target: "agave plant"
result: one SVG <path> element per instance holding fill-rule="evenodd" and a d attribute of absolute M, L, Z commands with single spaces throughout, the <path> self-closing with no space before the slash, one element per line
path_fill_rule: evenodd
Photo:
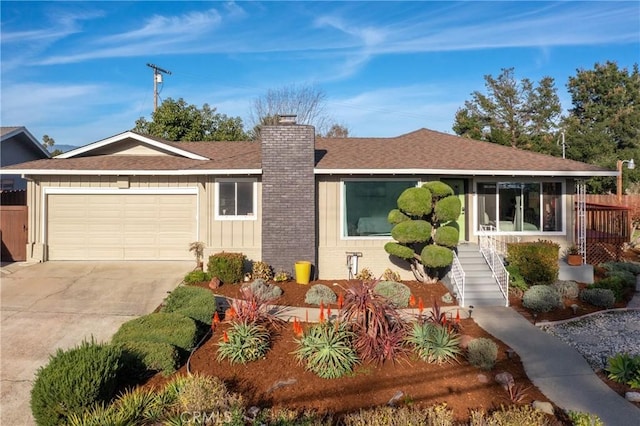
<path fill-rule="evenodd" d="M 439 364 L 454 361 L 460 352 L 459 344 L 460 340 L 458 333 L 444 326 L 428 322 L 424 323 L 420 322 L 414 322 L 413 326 L 410 330 L 406 341 L 413 346 L 418 356 L 426 362 Z"/>
<path fill-rule="evenodd" d="M 606 370 L 608 374 L 608 378 L 616 382 L 628 384 L 630 382 L 635 378 L 637 381 L 640 376 L 640 356 L 632 356 L 627 353 L 619 353 L 608 359 L 608 363 Z"/>
<path fill-rule="evenodd" d="M 263 357 L 269 348 L 270 340 L 270 335 L 266 328 L 262 325 L 256 323 L 234 322 L 228 331 L 225 331 L 224 338 L 219 342 L 218 355 L 218 360 L 228 359 L 231 364 L 238 363 L 245 364 Z"/>
<path fill-rule="evenodd" d="M 377 282 L 362 282 L 347 289 L 344 298 L 344 304 L 341 311 L 341 320 L 350 324 L 355 334 L 354 346 L 358 354 L 363 360 L 372 361 L 380 363 L 386 360 L 394 360 L 406 352 L 403 342 L 406 332 L 406 326 L 398 310 L 388 299 L 374 291 Z"/>
<path fill-rule="evenodd" d="M 295 342 L 299 345 L 294 353 L 299 361 L 305 364 L 306 369 L 323 378 L 337 378 L 352 372 L 354 367 L 359 361 L 356 353 L 351 344 L 354 334 L 350 331 L 345 323 L 335 322 L 322 322 L 311 327 Z"/>

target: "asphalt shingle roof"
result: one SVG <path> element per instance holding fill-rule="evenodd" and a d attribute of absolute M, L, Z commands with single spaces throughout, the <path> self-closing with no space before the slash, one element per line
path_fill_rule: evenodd
<path fill-rule="evenodd" d="M 474 140 L 425 129 L 421 129 L 404 135 L 388 138 L 317 138 L 315 144 L 316 151 L 315 166 L 318 172 L 343 172 L 404 170 L 423 171 L 455 171 L 473 174 L 492 171 L 573 172 L 600 172 L 608 170 L 597 166 L 481 141 Z M 210 160 L 189 159 L 176 155 L 91 155 L 87 151 L 84 156 L 61 159 L 38 160 L 8 167 L 30 170 L 108 171 L 145 170 L 149 171 L 244 170 L 259 170 L 261 166 L 261 144 L 256 142 L 168 142 L 153 138 L 164 143 L 205 157 Z"/>

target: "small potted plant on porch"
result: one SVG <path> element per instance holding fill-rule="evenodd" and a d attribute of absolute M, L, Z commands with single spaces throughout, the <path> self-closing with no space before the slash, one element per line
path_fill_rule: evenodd
<path fill-rule="evenodd" d="M 580 266 L 582 263 L 582 256 L 580 250 L 578 246 L 573 244 L 566 248 L 565 255 L 565 259 L 568 265 L 573 266 Z"/>

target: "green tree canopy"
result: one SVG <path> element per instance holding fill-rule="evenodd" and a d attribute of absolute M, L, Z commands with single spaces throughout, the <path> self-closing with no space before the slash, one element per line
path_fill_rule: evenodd
<path fill-rule="evenodd" d="M 200 110 L 197 106 L 188 104 L 181 98 L 176 101 L 168 97 L 152 115 L 152 121 L 147 121 L 144 117 L 140 117 L 136 122 L 133 130 L 172 141 L 230 141 L 247 140 L 247 136 L 244 131 L 241 117 L 229 117 L 218 112 L 205 103 Z"/>
<path fill-rule="evenodd" d="M 603 64 L 596 63 L 592 70 L 578 69 L 575 77 L 570 77 L 567 87 L 572 99 L 572 106 L 563 124 L 565 131 L 568 158 L 615 169 L 617 160 L 627 160 L 633 158 L 637 161 L 640 157 L 640 74 L 636 63 L 631 72 L 625 68 L 620 69 L 614 61 Z M 593 192 L 615 191 L 615 179 L 592 179 L 589 184 Z M 625 183 L 640 181 L 640 172 L 625 170 Z"/>
<path fill-rule="evenodd" d="M 458 135 L 514 147 L 548 153 L 555 153 L 559 150 L 556 145 L 556 131 L 561 115 L 561 107 L 553 77 L 544 77 L 535 85 L 528 79 L 516 80 L 513 68 L 503 69 L 497 78 L 490 75 L 484 76 L 486 92 L 474 91 L 471 100 L 466 101 L 464 106 L 456 112 L 453 130 Z"/>

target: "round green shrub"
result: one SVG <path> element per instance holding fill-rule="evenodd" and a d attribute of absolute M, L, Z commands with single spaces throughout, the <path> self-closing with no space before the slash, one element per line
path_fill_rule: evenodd
<path fill-rule="evenodd" d="M 612 290 L 608 289 L 596 288 L 589 288 L 583 289 L 580 293 L 580 299 L 585 302 L 595 306 L 602 307 L 607 309 L 613 307 L 615 303 L 615 296 Z"/>
<path fill-rule="evenodd" d="M 203 282 L 207 282 L 211 280 L 210 275 L 202 270 L 197 269 L 190 272 L 185 276 L 183 280 L 185 284 L 190 285 L 197 284 Z"/>
<path fill-rule="evenodd" d="M 244 265 L 247 257 L 242 253 L 220 252 L 209 257 L 207 270 L 211 277 L 216 277 L 226 284 L 231 284 L 241 282 L 243 278 Z"/>
<path fill-rule="evenodd" d="M 173 290 L 166 299 L 162 308 L 161 312 L 177 313 L 189 317 L 201 325 L 210 326 L 214 314 L 216 309 L 216 303 L 214 294 L 208 288 L 181 286 Z"/>
<path fill-rule="evenodd" d="M 452 221 L 458 219 L 461 213 L 461 203 L 460 199 L 456 196 L 452 195 L 441 199 L 436 202 L 434 211 L 438 221 L 442 223 Z"/>
<path fill-rule="evenodd" d="M 123 324 L 115 334 L 111 340 L 115 343 L 122 343 L 130 341 L 147 341 L 164 343 L 168 343 L 187 352 L 194 346 L 197 335 L 197 327 L 195 322 L 190 318 L 177 313 L 159 312 L 145 315 L 129 321 Z"/>
<path fill-rule="evenodd" d="M 397 224 L 408 220 L 412 219 L 403 213 L 398 209 L 394 209 L 389 212 L 387 219 L 390 224 Z"/>
<path fill-rule="evenodd" d="M 400 210 L 407 215 L 421 217 L 430 214 L 432 211 L 432 195 L 430 191 L 423 187 L 419 188 L 415 187 L 406 189 L 397 199 L 397 205 Z"/>
<path fill-rule="evenodd" d="M 168 376 L 175 372 L 179 364 L 180 357 L 176 347 L 168 343 L 137 340 L 132 340 L 123 342 L 118 344 L 121 348 L 123 353 L 123 369 L 127 376 L 143 377 L 149 372 L 162 372 L 163 375 Z"/>
<path fill-rule="evenodd" d="M 589 288 L 596 288 L 607 289 L 611 290 L 614 294 L 616 301 L 621 301 L 625 294 L 627 287 L 627 282 L 624 276 L 618 275 L 611 275 L 600 280 L 589 286 Z M 624 271 L 618 271 L 616 272 L 622 272 L 624 275 Z"/>
<path fill-rule="evenodd" d="M 447 184 L 441 181 L 430 181 L 424 183 L 421 187 L 426 188 L 431 192 L 433 197 L 437 198 L 441 198 L 449 196 L 454 194 L 453 189 Z"/>
<path fill-rule="evenodd" d="M 562 298 L 573 299 L 577 299 L 579 295 L 579 287 L 576 281 L 567 280 L 569 281 L 557 280 L 552 285 L 560 295 Z"/>
<path fill-rule="evenodd" d="M 445 225 L 437 228 L 434 236 L 434 242 L 439 245 L 451 248 L 457 247 L 459 240 L 459 232 L 457 228 L 452 226 Z"/>
<path fill-rule="evenodd" d="M 428 245 L 423 249 L 421 253 L 421 257 L 423 264 L 429 268 L 441 268 L 445 267 L 449 265 L 453 262 L 453 252 L 448 248 L 435 245 Z"/>
<path fill-rule="evenodd" d="M 613 272 L 613 271 L 622 270 L 629 272 L 635 276 L 640 274 L 640 263 L 632 262 L 606 262 L 599 265 L 608 271 Z"/>
<path fill-rule="evenodd" d="M 552 286 L 544 285 L 536 285 L 531 287 L 524 293 L 522 301 L 523 306 L 536 312 L 548 312 L 563 307 L 562 299 L 559 293 Z"/>
<path fill-rule="evenodd" d="M 484 370 L 491 370 L 495 365 L 497 358 L 498 346 L 493 340 L 486 338 L 477 338 L 470 341 L 467 348 L 467 358 L 470 364 Z"/>
<path fill-rule="evenodd" d="M 325 305 L 336 303 L 337 299 L 337 295 L 332 289 L 325 285 L 321 284 L 315 284 L 306 292 L 305 297 L 305 303 L 319 306 L 321 303 Z"/>
<path fill-rule="evenodd" d="M 411 293 L 409 287 L 401 283 L 392 281 L 380 281 L 374 288 L 374 292 L 375 292 L 383 296 L 393 303 L 397 308 L 404 308 L 408 306 Z"/>
<path fill-rule="evenodd" d="M 415 254 L 412 248 L 399 244 L 395 242 L 389 242 L 384 245 L 385 251 L 389 254 L 400 258 L 409 260 L 414 258 Z"/>
<path fill-rule="evenodd" d="M 431 239 L 432 226 L 429 222 L 421 220 L 411 220 L 402 222 L 394 226 L 391 231 L 392 237 L 400 243 L 407 244 L 427 241 Z"/>
<path fill-rule="evenodd" d="M 60 349 L 51 357 L 47 365 L 38 369 L 31 393 L 31 409 L 37 424 L 47 426 L 55 426 L 66 423 L 67 418 L 73 414 L 78 414 L 97 403 L 106 403 L 114 396 L 122 353 L 120 348 L 114 345 L 83 341 L 80 345 L 65 351 Z"/>

